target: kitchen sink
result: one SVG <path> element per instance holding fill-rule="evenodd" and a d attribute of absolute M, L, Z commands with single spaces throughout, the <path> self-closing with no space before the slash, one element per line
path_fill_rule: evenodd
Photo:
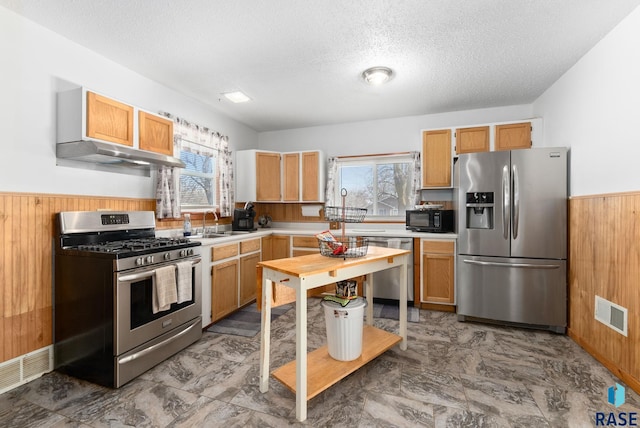
<path fill-rule="evenodd" d="M 230 236 L 239 235 L 249 234 L 252 232 L 248 231 L 225 231 L 223 232 L 207 232 L 204 234 L 199 234 L 191 237 L 198 238 L 208 239 L 226 237 Z"/>

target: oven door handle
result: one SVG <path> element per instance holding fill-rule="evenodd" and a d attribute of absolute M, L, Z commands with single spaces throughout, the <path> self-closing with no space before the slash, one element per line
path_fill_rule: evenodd
<path fill-rule="evenodd" d="M 140 351 L 118 360 L 119 365 L 125 364 L 142 357 L 154 351 L 159 348 L 163 347 L 176 340 L 182 336 L 186 334 L 195 327 L 199 328 L 198 323 L 195 323 L 190 326 L 182 331 L 171 337 L 159 343 L 150 346 Z"/>
<path fill-rule="evenodd" d="M 152 270 L 138 273 L 127 275 L 119 276 L 117 281 L 124 282 L 130 282 L 135 281 L 146 278 L 151 277 L 156 273 L 155 269 Z M 201 262 L 201 258 L 197 258 L 193 260 L 193 266 Z"/>

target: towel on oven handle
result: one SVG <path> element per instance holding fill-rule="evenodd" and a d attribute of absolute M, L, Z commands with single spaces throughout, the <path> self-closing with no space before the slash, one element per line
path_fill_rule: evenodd
<path fill-rule="evenodd" d="M 192 300 L 192 261 L 185 261 L 176 263 L 177 271 L 177 303 L 181 303 Z"/>
<path fill-rule="evenodd" d="M 152 293 L 153 307 L 152 309 L 154 314 L 159 312 L 168 310 L 171 304 L 177 302 L 177 295 L 175 269 L 174 264 L 169 266 L 156 268 L 155 271 L 152 282 Z"/>

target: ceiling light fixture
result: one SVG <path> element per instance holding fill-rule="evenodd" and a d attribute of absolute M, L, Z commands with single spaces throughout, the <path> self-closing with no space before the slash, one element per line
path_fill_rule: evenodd
<path fill-rule="evenodd" d="M 224 96 L 229 100 L 235 103 L 239 103 L 246 102 L 252 100 L 247 95 L 240 91 L 236 91 L 234 92 L 230 92 L 221 94 Z"/>
<path fill-rule="evenodd" d="M 380 85 L 390 80 L 392 75 L 392 69 L 385 67 L 373 67 L 366 70 L 362 73 L 362 77 L 368 84 L 375 85 Z"/>

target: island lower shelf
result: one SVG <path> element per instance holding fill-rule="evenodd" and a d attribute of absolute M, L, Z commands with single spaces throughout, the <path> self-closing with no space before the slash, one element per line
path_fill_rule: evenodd
<path fill-rule="evenodd" d="M 314 397 L 348 375 L 354 372 L 398 343 L 402 340 L 400 336 L 365 324 L 363 331 L 363 344 L 362 355 L 357 359 L 350 361 L 337 361 L 330 356 L 326 345 L 309 353 L 307 357 L 307 401 Z M 271 373 L 273 377 L 282 383 L 293 392 L 296 393 L 296 364 L 294 360 L 275 370 Z"/>

